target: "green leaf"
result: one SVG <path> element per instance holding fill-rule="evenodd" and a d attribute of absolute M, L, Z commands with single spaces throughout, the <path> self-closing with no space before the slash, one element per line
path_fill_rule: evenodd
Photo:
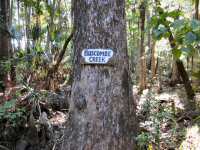
<path fill-rule="evenodd" d="M 182 47 L 179 49 L 183 52 L 181 53 L 187 56 L 192 56 L 195 50 L 194 50 L 193 46 L 189 45 L 188 45 L 184 47 Z"/>
<path fill-rule="evenodd" d="M 186 44 L 190 44 L 194 43 L 197 39 L 197 37 L 194 33 L 190 32 L 188 32 L 185 37 L 185 40 Z"/>
<path fill-rule="evenodd" d="M 185 26 L 185 20 L 181 19 L 183 20 L 178 20 L 180 19 L 176 20 L 171 24 L 171 28 L 172 27 L 176 30 L 180 30 L 184 28 Z"/>
<path fill-rule="evenodd" d="M 9 109 L 13 107 L 14 105 L 15 107 L 15 102 L 17 101 L 14 100 L 10 100 L 12 101 L 6 101 L 4 105 L 2 106 L 6 109 Z"/>
<path fill-rule="evenodd" d="M 164 9 L 161 7 L 157 7 L 156 11 L 160 13 L 158 14 L 163 14 L 164 13 Z"/>
<path fill-rule="evenodd" d="M 153 35 L 156 40 L 159 40 L 164 37 L 168 37 L 166 36 L 170 34 L 166 34 L 168 33 L 168 30 L 163 26 L 159 26 L 158 29 L 154 29 L 153 31 Z"/>
<path fill-rule="evenodd" d="M 182 53 L 183 52 L 179 49 L 174 49 L 172 50 L 173 56 L 177 59 L 179 59 Z"/>
<path fill-rule="evenodd" d="M 150 26 L 153 27 L 157 28 L 157 27 L 159 24 L 159 20 L 157 16 L 152 16 L 150 22 Z"/>
<path fill-rule="evenodd" d="M 200 21 L 195 19 L 194 18 L 191 22 L 191 26 L 193 31 L 196 32 L 200 30 Z"/>
<path fill-rule="evenodd" d="M 192 49 L 188 47 L 182 47 L 180 50 L 184 52 L 190 53 L 188 52 L 192 51 Z"/>
<path fill-rule="evenodd" d="M 168 17 L 170 17 L 176 19 L 182 15 L 182 12 L 179 10 L 173 10 L 175 11 L 168 12 Z"/>
<path fill-rule="evenodd" d="M 52 9 L 51 5 L 46 5 L 46 8 L 49 14 L 52 14 Z"/>

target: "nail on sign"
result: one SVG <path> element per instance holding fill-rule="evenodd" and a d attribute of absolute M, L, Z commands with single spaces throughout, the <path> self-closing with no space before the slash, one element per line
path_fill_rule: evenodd
<path fill-rule="evenodd" d="M 84 57 L 86 63 L 91 64 L 104 64 L 108 63 L 109 59 L 112 58 L 113 54 L 113 51 L 110 49 L 84 49 L 82 52 L 82 57 Z"/>

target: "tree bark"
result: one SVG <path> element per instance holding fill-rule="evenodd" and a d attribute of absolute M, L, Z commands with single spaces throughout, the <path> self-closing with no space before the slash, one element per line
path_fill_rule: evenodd
<path fill-rule="evenodd" d="M 198 21 L 199 17 L 199 0 L 195 0 L 195 19 L 197 19 Z"/>
<path fill-rule="evenodd" d="M 195 5 L 195 11 L 194 18 L 198 20 L 199 18 L 199 0 L 196 0 L 194 1 Z M 193 72 L 195 68 L 194 69 L 195 63 L 194 65 L 195 61 L 194 63 L 195 58 L 194 54 L 191 58 L 191 72 Z"/>
<path fill-rule="evenodd" d="M 127 50 L 126 33 L 125 8 L 125 0 L 77 0 L 73 2 L 73 9 L 74 23 L 76 31 L 74 37 L 74 50 L 75 54 L 74 65 L 74 82 L 72 88 L 72 95 L 70 103 L 69 121 L 68 122 L 65 133 L 65 139 L 61 149 L 64 150 L 131 150 L 135 149 L 135 145 L 134 136 L 136 136 L 137 123 L 136 122 L 134 105 L 131 92 L 129 77 L 129 70 Z M 112 66 L 104 65 L 81 65 L 80 59 L 82 50 L 88 48 L 96 48 L 111 49 L 113 50 L 116 61 Z"/>
<path fill-rule="evenodd" d="M 144 38 L 145 34 L 145 22 L 146 12 L 146 8 L 145 4 L 146 5 L 144 1 L 143 0 L 140 6 L 140 28 L 141 32 L 140 47 L 140 89 L 141 91 L 145 89 L 146 87 L 146 58 L 145 49 L 144 40 L 145 36 Z"/>
<path fill-rule="evenodd" d="M 3 81 L 5 77 L 6 73 L 4 69 L 3 68 L 3 62 L 7 59 L 8 59 L 11 43 L 10 39 L 10 35 L 8 30 L 9 22 L 10 18 L 9 20 L 10 6 L 10 2 L 7 0 L 1 0 L 0 3 L 0 18 L 1 16 L 0 25 L 0 81 Z"/>
<path fill-rule="evenodd" d="M 183 82 L 188 98 L 192 100 L 194 98 L 195 94 L 193 90 L 192 86 L 190 82 L 189 77 L 186 71 L 182 61 L 180 59 L 176 59 L 176 64 L 178 72 Z M 175 40 L 172 34 L 170 29 L 168 27 L 168 30 L 170 34 L 169 39 L 170 45 L 173 51 L 173 49 L 177 47 L 176 46 Z M 192 103 L 191 105 L 193 105 Z"/>
<path fill-rule="evenodd" d="M 156 43 L 157 42 L 153 41 L 151 47 L 151 68 L 152 78 L 153 80 L 156 76 L 157 68 L 156 70 L 157 66 L 156 68 L 157 64 L 156 51 L 156 46 L 155 48 L 156 44 Z"/>
<path fill-rule="evenodd" d="M 181 82 L 180 75 L 178 71 L 177 65 L 175 60 L 174 62 L 173 60 L 172 69 L 172 73 L 171 77 L 170 86 L 174 87 L 176 85 Z"/>
<path fill-rule="evenodd" d="M 184 83 L 184 86 L 186 90 L 187 95 L 189 99 L 193 99 L 195 95 L 192 87 L 187 73 L 185 69 L 182 61 L 180 60 L 176 60 L 176 64 L 178 69 L 179 74 L 181 77 Z"/>

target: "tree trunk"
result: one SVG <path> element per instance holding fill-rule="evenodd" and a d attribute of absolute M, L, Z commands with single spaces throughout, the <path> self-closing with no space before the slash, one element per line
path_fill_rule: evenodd
<path fill-rule="evenodd" d="M 180 59 L 176 59 L 176 64 L 178 72 L 183 82 L 188 98 L 192 100 L 194 98 L 195 94 L 194 92 L 191 84 L 187 73 L 184 66 L 182 61 Z M 170 29 L 168 27 L 168 30 L 170 34 L 169 39 L 170 45 L 172 49 L 172 50 L 176 47 L 176 43 L 174 42 L 175 40 Z M 191 108 L 193 104 L 192 103 L 194 102 L 191 102 Z"/>
<path fill-rule="evenodd" d="M 155 49 L 156 43 L 157 42 L 153 41 L 151 47 L 151 68 L 152 78 L 153 80 L 156 76 L 156 73 L 157 69 L 156 68 L 157 64 L 156 51 L 156 47 Z"/>
<path fill-rule="evenodd" d="M 56 1 L 54 0 L 53 1 L 52 3 L 50 0 L 50 4 L 46 4 L 51 8 L 50 15 L 50 20 L 48 22 L 48 29 L 47 36 L 47 40 L 45 48 L 47 51 L 48 49 L 51 54 L 52 54 L 52 50 L 51 43 L 52 39 L 51 38 L 51 33 L 53 32 L 54 28 L 54 23 L 55 9 L 56 9 L 55 5 Z"/>
<path fill-rule="evenodd" d="M 148 57 L 147 58 L 147 68 L 149 72 L 151 69 L 151 64 L 152 66 L 151 62 L 151 58 L 152 49 L 151 48 L 153 39 L 152 38 L 152 33 L 150 28 L 148 28 L 147 35 L 147 39 L 148 51 L 147 55 L 151 57 Z M 149 9 L 147 9 L 147 16 L 146 14 L 147 18 L 147 22 L 150 22 L 151 18 L 151 13 Z"/>
<path fill-rule="evenodd" d="M 196 0 L 194 1 L 195 5 L 195 11 L 194 18 L 198 20 L 199 18 L 199 0 Z M 195 68 L 193 67 L 195 66 L 194 63 L 195 56 L 194 54 L 191 58 L 191 72 L 193 72 Z"/>
<path fill-rule="evenodd" d="M 77 0 L 72 2 L 74 10 L 74 23 L 76 31 L 74 37 L 74 48 L 75 54 L 74 65 L 74 82 L 72 88 L 72 95 L 70 105 L 69 120 L 65 132 L 65 139 L 61 149 L 64 150 L 131 150 L 135 149 L 134 135 L 136 136 L 137 123 L 135 116 L 135 110 L 130 87 L 128 59 L 127 51 L 126 32 L 125 9 L 125 0 L 107 0 L 101 1 L 81 0 Z M 82 49 L 97 48 L 112 49 L 114 53 L 114 58 L 117 62 L 112 65 L 85 65 L 81 64 L 81 55 Z"/>
<path fill-rule="evenodd" d="M 195 106 L 195 102 L 193 101 L 195 94 L 189 79 L 189 77 L 186 71 L 182 61 L 178 58 L 177 58 L 175 62 L 176 62 L 177 69 L 180 76 L 183 82 L 189 101 L 190 108 L 194 108 Z M 168 24 L 163 24 L 167 29 L 169 33 L 169 38 L 168 38 L 172 51 L 177 47 L 176 42 L 176 40 L 175 40 L 170 28 Z M 159 0 L 155 0 L 156 2 L 156 7 L 158 8 L 160 6 L 160 2 Z M 160 14 L 159 10 L 158 13 Z M 175 59 L 175 56 L 174 57 Z"/>
<path fill-rule="evenodd" d="M 20 0 L 17 0 L 17 22 L 18 26 L 21 26 L 20 19 L 20 14 L 22 10 L 20 8 Z M 21 39 L 19 39 L 21 38 L 17 39 L 18 45 L 18 50 L 21 50 Z"/>
<path fill-rule="evenodd" d="M 180 83 L 181 80 L 180 77 L 178 70 L 177 65 L 175 61 L 173 61 L 172 68 L 172 73 L 171 77 L 170 86 L 174 87 L 176 84 Z"/>
<path fill-rule="evenodd" d="M 10 39 L 10 35 L 8 30 L 9 22 L 10 5 L 10 4 L 8 0 L 1 0 L 0 3 L 0 15 L 1 19 L 0 26 L 0 81 L 2 82 L 5 78 L 6 73 L 4 69 L 3 68 L 3 62 L 7 59 L 8 59 L 11 43 Z"/>
<path fill-rule="evenodd" d="M 146 9 L 145 2 L 143 1 L 140 6 L 140 28 L 141 32 L 140 51 L 140 89 L 141 91 L 145 89 L 146 87 L 146 62 L 145 47 L 144 43 L 145 27 L 145 19 Z"/>
<path fill-rule="evenodd" d="M 188 96 L 189 99 L 193 99 L 195 94 L 194 93 L 194 92 L 191 85 L 188 75 L 185 69 L 182 61 L 180 60 L 176 60 L 176 64 L 178 69 L 179 75 L 181 76 L 183 83 L 184 81 L 184 86 L 186 90 L 186 92 Z"/>
<path fill-rule="evenodd" d="M 198 21 L 199 17 L 199 0 L 195 0 L 195 19 L 197 19 Z"/>

